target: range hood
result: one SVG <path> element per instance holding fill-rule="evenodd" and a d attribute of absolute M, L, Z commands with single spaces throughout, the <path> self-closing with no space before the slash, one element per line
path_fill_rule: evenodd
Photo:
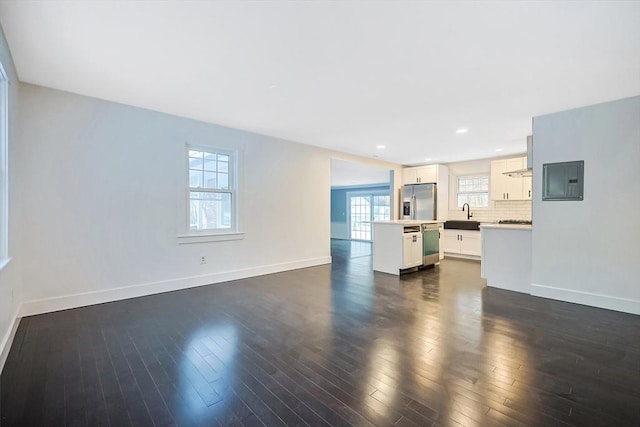
<path fill-rule="evenodd" d="M 532 134 L 527 137 L 527 163 L 526 168 L 511 171 L 503 172 L 503 174 L 512 177 L 531 177 L 532 175 L 533 164 L 532 157 Z"/>

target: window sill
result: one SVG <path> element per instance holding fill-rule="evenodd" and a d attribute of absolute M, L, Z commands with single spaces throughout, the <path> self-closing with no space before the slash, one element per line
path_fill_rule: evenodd
<path fill-rule="evenodd" d="M 12 258 L 10 257 L 6 257 L 8 258 L 0 259 L 0 271 L 1 271 L 8 265 Z"/>
<path fill-rule="evenodd" d="M 244 239 L 244 232 L 226 232 L 224 233 L 198 233 L 179 235 L 177 236 L 179 244 L 183 244 L 202 243 L 224 241 L 240 240 Z"/>

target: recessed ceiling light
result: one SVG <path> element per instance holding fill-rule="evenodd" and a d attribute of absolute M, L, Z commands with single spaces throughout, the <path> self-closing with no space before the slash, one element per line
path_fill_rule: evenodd
<path fill-rule="evenodd" d="M 499 148 L 494 150 L 497 152 L 501 152 L 505 150 L 503 148 Z"/>
<path fill-rule="evenodd" d="M 467 133 L 468 131 L 468 129 L 464 128 L 460 128 L 462 129 L 458 129 L 457 128 L 456 133 L 460 134 Z"/>
<path fill-rule="evenodd" d="M 425 161 L 432 161 L 432 158 L 426 158 Z"/>
<path fill-rule="evenodd" d="M 379 149 L 384 149 L 386 148 L 385 145 L 377 145 L 376 148 Z"/>

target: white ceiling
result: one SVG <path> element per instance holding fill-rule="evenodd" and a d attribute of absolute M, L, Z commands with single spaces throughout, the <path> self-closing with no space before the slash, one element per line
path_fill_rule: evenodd
<path fill-rule="evenodd" d="M 4 1 L 0 1 L 0 22 L 3 27 L 21 80 L 27 82 L 343 151 L 404 164 L 447 162 L 525 152 L 525 136 L 531 133 L 531 116 L 640 94 L 640 1 L 374 1 L 29 1 Z M 454 133 L 461 126 L 470 129 L 465 135 Z"/>

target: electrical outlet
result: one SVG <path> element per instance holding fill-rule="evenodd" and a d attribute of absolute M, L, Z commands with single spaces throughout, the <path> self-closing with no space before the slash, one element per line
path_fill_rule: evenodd
<path fill-rule="evenodd" d="M 206 256 L 201 256 L 200 259 L 200 264 L 205 264 L 207 263 Z"/>

